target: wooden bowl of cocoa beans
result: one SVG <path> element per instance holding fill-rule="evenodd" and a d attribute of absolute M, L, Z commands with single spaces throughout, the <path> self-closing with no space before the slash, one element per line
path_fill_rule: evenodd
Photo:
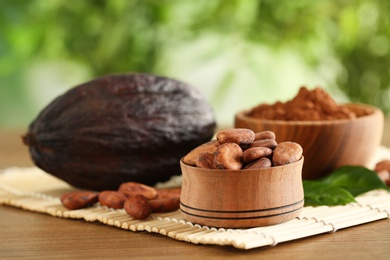
<path fill-rule="evenodd" d="M 268 130 L 272 131 L 276 134 L 278 142 L 283 142 L 287 140 L 299 143 L 302 147 L 305 159 L 302 175 L 302 179 L 317 179 L 330 173 L 341 166 L 354 165 L 369 167 L 372 159 L 380 145 L 383 133 L 384 121 L 383 112 L 378 108 L 364 104 L 352 103 L 339 105 L 331 100 L 316 93 L 317 99 L 311 97 L 312 93 L 304 95 L 298 94 L 296 98 L 286 103 L 277 103 L 270 105 L 263 104 L 251 109 L 238 112 L 235 116 L 234 127 L 251 129 L 256 132 Z M 273 118 L 283 118 L 278 120 Z"/>
<path fill-rule="evenodd" d="M 298 143 L 286 142 L 274 146 L 275 135 L 269 131 L 255 133 L 249 129 L 229 129 L 217 133 L 216 138 L 196 148 L 180 160 L 180 164 L 182 172 L 182 184 L 180 200 L 180 209 L 185 218 L 192 223 L 210 227 L 227 228 L 244 228 L 271 225 L 288 221 L 298 216 L 304 206 L 304 196 L 301 176 L 303 163 L 302 148 Z"/>

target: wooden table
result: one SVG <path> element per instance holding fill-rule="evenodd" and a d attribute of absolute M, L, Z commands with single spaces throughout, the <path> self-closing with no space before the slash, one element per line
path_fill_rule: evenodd
<path fill-rule="evenodd" d="M 170 259 L 175 258 L 184 259 L 221 258 L 232 257 L 236 259 L 261 258 L 274 259 L 390 259 L 390 219 L 382 220 L 367 224 L 316 236 L 279 244 L 274 247 L 270 246 L 248 250 L 241 250 L 230 247 L 198 245 L 177 241 L 161 235 L 144 232 L 137 233 L 97 223 L 89 223 L 82 220 L 63 219 L 6 206 L 0 206 L 0 259 L 7 259 L 15 257 L 41 259 L 63 258 L 68 259 L 124 258 L 135 259 L 141 258 L 145 259 L 152 258 Z M 15 166 L 32 166 L 27 150 L 20 142 L 21 131 L 4 131 L 0 132 L 0 169 Z"/>

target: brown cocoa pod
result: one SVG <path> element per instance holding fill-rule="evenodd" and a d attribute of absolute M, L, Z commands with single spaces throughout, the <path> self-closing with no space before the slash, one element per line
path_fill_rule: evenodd
<path fill-rule="evenodd" d="M 243 152 L 241 148 L 238 144 L 234 143 L 225 143 L 221 145 L 220 145 L 215 153 L 214 158 L 213 164 L 216 169 L 237 170 L 241 169 L 243 165 L 243 161 L 242 156 Z"/>
<path fill-rule="evenodd" d="M 267 147 L 252 147 L 254 148 L 250 148 L 244 151 L 242 156 L 243 158 L 244 163 L 249 163 L 254 160 L 272 155 L 273 150 Z"/>
<path fill-rule="evenodd" d="M 283 142 L 278 144 L 278 146 L 274 149 L 273 154 L 272 161 L 274 166 L 278 166 L 296 162 L 297 161 L 301 159 L 303 151 L 302 147 L 298 144 L 294 142 L 290 142 L 286 141 L 288 142 Z"/>
<path fill-rule="evenodd" d="M 383 161 L 379 161 L 375 166 L 375 169 L 373 169 L 377 172 L 384 171 L 382 170 L 390 171 L 390 160 L 381 160 Z"/>
<path fill-rule="evenodd" d="M 208 141 L 213 137 L 216 125 L 212 108 L 195 87 L 170 78 L 144 74 L 119 74 L 100 77 L 74 87 L 54 100 L 40 112 L 36 119 L 30 125 L 28 131 L 21 139 L 28 147 L 33 161 L 38 167 L 76 187 L 91 190 L 117 190 L 121 183 L 130 181 L 142 183 L 152 186 L 159 182 L 168 181 L 172 176 L 181 174 L 179 160 L 194 148 Z"/>
<path fill-rule="evenodd" d="M 124 194 L 117 191 L 104 191 L 100 192 L 98 197 L 99 201 L 100 204 L 107 207 L 117 209 L 121 209 L 124 207 L 124 203 L 128 197 L 124 195 Z"/>
<path fill-rule="evenodd" d="M 200 168 L 213 169 L 214 167 L 213 160 L 214 162 L 214 154 L 206 152 L 200 154 L 199 155 L 196 161 L 196 166 Z"/>
<path fill-rule="evenodd" d="M 180 205 L 180 198 L 178 197 L 172 197 L 170 198 L 163 198 L 151 200 L 149 202 L 152 208 L 152 212 L 155 213 L 163 212 L 172 211 L 179 209 Z"/>
<path fill-rule="evenodd" d="M 185 156 L 183 157 L 183 161 L 185 164 L 194 166 L 196 165 L 196 161 L 199 155 L 200 154 L 206 152 L 214 154 L 220 144 L 216 139 L 215 139 L 208 142 L 197 147 L 190 152 Z"/>
<path fill-rule="evenodd" d="M 276 138 L 276 136 L 274 132 L 267 130 L 268 131 L 264 131 L 255 133 L 255 141 L 258 140 L 271 139 L 275 140 Z"/>
<path fill-rule="evenodd" d="M 79 209 L 88 207 L 98 202 L 98 197 L 99 193 L 98 192 L 88 191 L 73 191 L 75 192 L 71 192 L 63 194 L 60 199 L 63 206 L 71 210 Z"/>
<path fill-rule="evenodd" d="M 126 200 L 124 204 L 124 211 L 134 219 L 139 220 L 147 219 L 145 218 L 149 217 L 152 212 L 152 207 L 149 201 L 145 196 L 141 195 L 135 195 L 130 197 Z"/>
<path fill-rule="evenodd" d="M 273 150 L 277 145 L 277 143 L 275 139 L 263 139 L 259 140 L 255 140 L 250 146 L 250 148 L 255 147 L 267 147 Z"/>
<path fill-rule="evenodd" d="M 154 188 L 140 183 L 132 182 L 125 182 L 127 183 L 122 183 L 119 188 L 118 191 L 128 197 L 136 195 L 142 195 L 149 199 L 153 199 L 157 197 L 157 190 Z"/>
<path fill-rule="evenodd" d="M 179 187 L 177 188 L 169 188 L 157 189 L 157 193 L 158 193 L 157 199 L 165 198 L 180 197 L 181 193 L 181 188 Z"/>
<path fill-rule="evenodd" d="M 229 129 L 221 131 L 216 134 L 217 139 L 220 144 L 229 143 L 235 143 L 241 146 L 241 145 L 244 146 L 250 144 L 254 141 L 255 137 L 255 133 L 252 130 L 244 128 L 235 128 L 233 129 Z"/>
<path fill-rule="evenodd" d="M 264 157 L 250 163 L 243 168 L 246 169 L 252 169 L 267 168 L 272 167 L 272 162 L 269 158 L 265 157 Z"/>

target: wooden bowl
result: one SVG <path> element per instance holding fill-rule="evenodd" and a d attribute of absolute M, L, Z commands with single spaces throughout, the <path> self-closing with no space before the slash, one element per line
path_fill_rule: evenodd
<path fill-rule="evenodd" d="M 379 109 L 371 106 L 360 104 L 348 104 L 349 108 L 354 110 L 363 109 L 368 109 L 372 111 L 371 114 L 353 119 L 325 121 L 284 121 L 257 119 L 248 116 L 248 111 L 244 111 L 240 112 L 235 115 L 235 128 L 248 128 L 256 132 L 267 130 L 272 130 L 276 135 L 277 142 L 289 141 L 293 141 L 300 144 L 303 148 L 303 154 L 305 158 L 305 162 L 302 175 L 302 179 L 315 179 L 328 174 L 332 171 L 341 166 L 348 165 L 360 165 L 368 168 L 370 161 L 381 143 L 384 121 L 383 112 Z"/>
<path fill-rule="evenodd" d="M 235 228 L 241 228 L 270 225 L 284 222 L 292 219 L 298 216 L 304 204 L 304 197 L 301 173 L 304 159 L 303 158 L 297 162 L 281 166 L 259 169 L 229 170 L 206 169 L 190 166 L 180 162 L 183 177 L 180 204 L 180 209 L 185 218 L 193 223 L 212 227 Z"/>

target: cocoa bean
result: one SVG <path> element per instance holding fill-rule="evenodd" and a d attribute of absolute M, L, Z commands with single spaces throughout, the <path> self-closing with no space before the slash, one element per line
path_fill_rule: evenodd
<path fill-rule="evenodd" d="M 250 148 L 255 147 L 267 147 L 273 150 L 277 145 L 277 143 L 275 139 L 263 139 L 259 140 L 255 140 L 250 146 Z"/>
<path fill-rule="evenodd" d="M 243 146 L 250 144 L 254 141 L 255 137 L 255 133 L 252 130 L 243 128 L 237 128 L 233 129 L 229 129 L 222 131 L 218 132 L 216 135 L 218 142 L 222 144 L 227 143 L 235 143 L 239 145 L 245 145 Z"/>
<path fill-rule="evenodd" d="M 220 144 L 217 140 L 216 141 L 215 139 L 208 142 L 197 147 L 190 152 L 185 156 L 182 159 L 185 164 L 194 166 L 196 165 L 196 161 L 199 155 L 200 154 L 204 152 L 213 153 L 211 154 L 215 153 L 215 152 Z"/>
<path fill-rule="evenodd" d="M 264 158 L 261 158 L 252 162 L 244 167 L 244 169 L 254 169 L 265 168 L 272 167 L 272 163 L 270 159 L 266 157 L 262 157 Z"/>
<path fill-rule="evenodd" d="M 273 154 L 272 161 L 274 166 L 278 166 L 296 162 L 297 161 L 301 159 L 303 151 L 302 147 L 298 144 L 294 142 L 283 142 L 278 144 L 278 146 L 274 149 Z"/>
<path fill-rule="evenodd" d="M 127 197 L 126 195 L 117 191 L 104 191 L 100 192 L 98 197 L 100 205 L 106 206 L 110 208 L 118 209 L 122 209 L 124 206 L 124 202 L 126 201 Z"/>
<path fill-rule="evenodd" d="M 382 170 L 390 171 L 390 160 L 381 160 L 383 161 L 379 161 L 375 166 L 375 169 L 373 169 L 377 172 L 384 171 Z"/>
<path fill-rule="evenodd" d="M 142 195 L 149 199 L 153 199 L 157 197 L 157 192 L 155 188 L 139 183 L 135 182 L 125 182 L 127 183 L 122 183 L 119 188 L 118 191 L 128 197 L 131 196 L 138 195 Z"/>
<path fill-rule="evenodd" d="M 73 191 L 75 192 L 71 192 L 63 194 L 60 199 L 63 206 L 68 209 L 72 210 L 84 208 L 91 206 L 96 203 L 98 202 L 98 192 L 88 191 Z"/>
<path fill-rule="evenodd" d="M 235 170 L 239 170 L 242 168 L 243 162 L 242 156 L 243 152 L 241 148 L 238 144 L 234 143 L 225 143 L 218 147 L 218 148 L 215 154 L 213 163 L 215 168 L 220 169 Z"/>
<path fill-rule="evenodd" d="M 124 211 L 134 219 L 139 220 L 147 219 L 145 218 L 149 217 L 152 212 L 152 207 L 149 201 L 145 196 L 141 195 L 138 194 L 130 197 L 126 200 L 124 204 Z"/>
<path fill-rule="evenodd" d="M 157 189 L 157 193 L 158 193 L 157 199 L 165 198 L 180 197 L 181 193 L 181 189 L 180 187 L 178 188 L 171 188 Z"/>
<path fill-rule="evenodd" d="M 254 147 L 248 149 L 243 152 L 243 159 L 244 163 L 249 163 L 253 161 L 254 160 L 258 159 L 272 155 L 273 152 L 272 149 L 271 149 L 267 147 Z"/>
<path fill-rule="evenodd" d="M 165 198 L 150 200 L 149 202 L 152 208 L 152 212 L 155 213 L 163 212 L 172 211 L 179 209 L 180 203 L 180 198 L 178 197 L 172 197 L 170 198 Z"/>
<path fill-rule="evenodd" d="M 255 141 L 258 140 L 271 139 L 275 140 L 276 138 L 276 136 L 274 132 L 267 130 L 268 131 L 264 131 L 255 133 Z"/>
<path fill-rule="evenodd" d="M 378 176 L 382 181 L 384 183 L 388 186 L 390 186 L 390 171 L 384 170 L 380 170 L 382 171 L 378 171 L 377 174 Z"/>
<path fill-rule="evenodd" d="M 214 154 L 206 152 L 200 153 L 196 161 L 196 166 L 200 168 L 213 169 L 214 167 L 213 160 L 214 162 Z"/>

